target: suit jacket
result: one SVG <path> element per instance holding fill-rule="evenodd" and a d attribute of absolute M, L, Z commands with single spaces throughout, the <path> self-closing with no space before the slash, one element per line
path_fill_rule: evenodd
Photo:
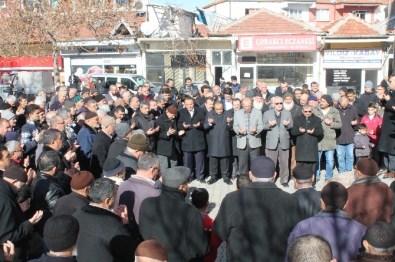
<path fill-rule="evenodd" d="M 202 151 L 206 149 L 206 145 L 204 129 L 205 114 L 202 109 L 195 107 L 194 110 L 193 116 L 192 118 L 188 110 L 184 108 L 179 111 L 178 130 L 185 130 L 185 134 L 181 138 L 182 140 L 181 147 L 184 152 L 193 152 Z M 189 125 L 191 126 L 187 129 L 184 128 L 183 123 L 191 124 Z M 200 126 L 196 128 L 192 125 L 200 122 Z"/>
<path fill-rule="evenodd" d="M 285 150 L 290 148 L 290 135 L 289 130 L 291 130 L 293 126 L 293 121 L 292 117 L 291 112 L 286 110 L 282 110 L 280 118 L 280 125 L 276 125 L 272 127 L 269 126 L 269 120 L 276 120 L 274 109 L 272 109 L 265 112 L 263 116 L 263 126 L 264 130 L 268 130 L 266 136 L 266 148 L 271 150 L 275 150 L 279 145 L 281 149 Z M 288 125 L 284 127 L 283 120 L 288 120 L 290 121 Z"/>
<path fill-rule="evenodd" d="M 253 108 L 251 112 L 249 117 L 249 121 L 244 111 L 244 109 L 237 110 L 234 114 L 234 120 L 233 129 L 237 136 L 237 149 L 245 149 L 248 141 L 250 148 L 257 148 L 262 146 L 261 138 L 261 133 L 263 129 L 262 117 L 262 113 L 258 110 Z M 252 129 L 256 129 L 256 133 L 251 135 L 248 131 Z M 242 135 L 238 132 L 241 130 L 247 130 L 247 133 Z M 248 122 L 249 122 L 249 126 L 247 126 Z"/>

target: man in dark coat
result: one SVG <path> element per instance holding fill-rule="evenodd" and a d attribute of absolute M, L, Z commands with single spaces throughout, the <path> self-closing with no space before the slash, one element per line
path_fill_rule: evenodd
<path fill-rule="evenodd" d="M 226 184 L 231 185 L 232 183 L 229 178 L 229 160 L 232 153 L 230 136 L 230 132 L 232 117 L 228 112 L 229 111 L 224 111 L 224 104 L 220 101 L 216 101 L 214 105 L 214 111 L 212 111 L 207 114 L 204 126 L 208 133 L 207 137 L 208 153 L 209 158 L 210 156 L 209 165 L 211 179 L 208 182 L 208 184 L 214 184 L 218 179 L 217 174 L 219 169 L 223 179 Z"/>
<path fill-rule="evenodd" d="M 313 186 L 313 181 L 314 177 L 315 169 L 314 165 L 307 163 L 297 163 L 296 167 L 293 170 L 294 184 L 296 192 L 292 194 L 296 197 L 299 203 L 302 213 L 304 219 L 311 217 L 317 214 L 321 209 L 321 197 L 320 192 L 316 191 Z"/>
<path fill-rule="evenodd" d="M 391 76 L 389 80 L 390 84 L 390 91 L 388 95 L 383 94 L 378 97 L 385 109 L 383 117 L 383 121 L 378 149 L 379 151 L 384 153 L 384 163 L 387 169 L 385 176 L 391 177 L 395 177 L 395 139 L 393 139 L 395 136 L 395 125 L 393 119 L 395 119 L 395 76 Z"/>
<path fill-rule="evenodd" d="M 292 136 L 296 137 L 296 162 L 308 162 L 314 164 L 318 161 L 318 142 L 322 139 L 323 135 L 323 129 L 321 123 L 321 119 L 312 113 L 313 108 L 309 105 L 303 106 L 303 115 L 299 116 L 294 119 L 294 125 L 291 131 Z"/>
<path fill-rule="evenodd" d="M 57 180 L 55 176 L 57 168 L 59 165 L 60 160 L 57 152 L 52 150 L 50 151 L 46 151 L 42 153 L 39 158 L 38 163 L 39 172 L 33 181 L 31 188 L 32 188 L 32 199 L 31 206 L 34 211 L 42 210 L 44 214 L 42 219 L 40 221 L 36 226 L 37 231 L 42 235 L 43 227 L 46 221 L 52 216 L 57 200 L 65 194 Z"/>
<path fill-rule="evenodd" d="M 36 212 L 32 218 L 26 221 L 23 213 L 17 201 L 17 194 L 14 188 L 7 182 L 6 182 L 1 175 L 0 180 L 0 243 L 4 243 L 8 240 L 15 244 L 15 256 L 14 261 L 26 261 L 27 257 L 27 243 L 29 236 L 34 230 L 33 225 L 37 223 L 41 219 L 43 214 L 41 211 Z M 9 166 L 10 164 L 9 154 L 7 150 L 4 146 L 0 146 L 0 161 L 3 168 Z"/>
<path fill-rule="evenodd" d="M 164 114 L 160 116 L 157 120 L 157 124 L 160 130 L 158 137 L 157 146 L 157 154 L 159 158 L 161 166 L 161 169 L 177 166 L 177 161 L 179 153 L 178 143 L 178 139 L 177 126 L 176 119 L 178 111 L 176 106 L 170 104 L 167 108 Z"/>
<path fill-rule="evenodd" d="M 184 166 L 188 167 L 195 174 L 196 179 L 205 184 L 204 175 L 204 164 L 206 144 L 205 137 L 204 129 L 203 124 L 204 126 L 205 115 L 202 109 L 194 106 L 194 100 L 190 97 L 186 97 L 184 103 L 185 108 L 184 108 L 179 111 L 179 118 L 177 128 L 178 126 L 180 138 L 182 139 L 181 148 L 184 154 L 183 158 Z M 195 169 L 193 169 L 194 163 L 195 161 Z"/>
<path fill-rule="evenodd" d="M 54 216 L 63 215 L 72 215 L 76 211 L 81 209 L 85 205 L 89 204 L 88 194 L 89 190 L 89 187 L 93 181 L 94 177 L 92 173 L 88 171 L 80 171 L 80 172 L 73 174 L 70 184 L 72 189 L 71 193 L 60 198 L 58 200 L 54 208 Z"/>
<path fill-rule="evenodd" d="M 339 111 L 342 125 L 341 127 L 340 134 L 336 140 L 337 145 L 336 149 L 338 164 L 338 172 L 340 173 L 352 171 L 353 167 L 354 157 L 354 131 L 353 127 L 358 124 L 358 117 L 357 110 L 354 106 L 350 105 L 348 100 L 343 96 L 340 100 L 340 106 Z"/>
<path fill-rule="evenodd" d="M 73 215 L 78 220 L 80 227 L 79 237 L 77 243 L 78 254 L 76 259 L 79 261 L 131 261 L 134 255 L 134 252 L 138 244 L 138 237 L 131 234 L 124 226 L 128 221 L 124 206 L 119 209 L 117 213 L 111 211 L 114 205 L 116 196 L 117 186 L 114 181 L 107 178 L 99 178 L 92 183 L 89 192 L 89 196 L 92 202 L 88 205 L 83 207 Z"/>
<path fill-rule="evenodd" d="M 217 216 L 214 223 L 214 231 L 221 240 L 227 242 L 227 252 L 226 256 L 228 261 L 255 261 L 276 262 L 285 260 L 286 252 L 287 239 L 294 226 L 302 219 L 301 211 L 297 199 L 293 196 L 281 190 L 274 184 L 275 172 L 275 165 L 272 160 L 264 156 L 260 156 L 252 160 L 249 176 L 252 181 L 250 184 L 243 186 L 240 190 L 229 193 L 223 200 Z"/>
<path fill-rule="evenodd" d="M 208 252 L 209 248 L 209 235 L 204 231 L 202 218 L 200 212 L 191 205 L 185 202 L 185 197 L 189 189 L 188 182 L 191 173 L 188 167 L 179 166 L 172 168 L 166 169 L 162 171 L 162 191 L 160 196 L 145 199 L 142 203 L 140 210 L 140 218 L 139 220 L 140 232 L 145 241 L 152 238 L 157 239 L 161 244 L 165 246 L 168 252 L 168 261 L 177 262 L 182 262 L 191 261 L 191 259 L 200 258 Z"/>
<path fill-rule="evenodd" d="M 143 130 L 146 136 L 148 137 L 150 146 L 150 151 L 155 152 L 156 148 L 157 133 L 159 132 L 159 128 L 160 127 L 156 126 L 155 120 L 153 115 L 149 113 L 149 102 L 140 102 L 140 110 L 136 113 L 132 119 L 132 126 L 134 126 L 134 129 L 139 129 Z"/>
<path fill-rule="evenodd" d="M 95 178 L 99 178 L 102 174 L 104 161 L 106 160 L 108 151 L 112 142 L 112 138 L 114 131 L 115 121 L 114 117 L 106 116 L 101 120 L 101 130 L 97 134 L 94 140 L 92 147 L 92 154 L 90 171 L 92 172 Z"/>

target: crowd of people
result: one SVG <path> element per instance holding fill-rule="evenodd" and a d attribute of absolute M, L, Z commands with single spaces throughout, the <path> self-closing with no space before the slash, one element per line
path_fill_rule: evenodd
<path fill-rule="evenodd" d="M 226 242 L 226 259 L 233 261 L 394 261 L 395 229 L 392 225 L 395 183 L 389 187 L 378 178 L 379 173 L 385 178 L 395 178 L 395 76 L 375 87 L 371 81 L 365 81 L 363 94 L 357 97 L 355 90 L 342 87 L 332 95 L 322 93 L 317 82 L 293 89 L 283 80 L 272 95 L 265 82 L 259 81 L 250 89 L 239 84 L 233 75 L 231 80 L 212 87 L 207 83 L 198 88 L 186 77 L 184 86 L 176 88 L 170 78 L 157 94 L 153 94 L 148 83 L 139 87 L 135 95 L 121 83 L 109 85 L 107 94 L 101 94 L 103 87 L 59 86 L 50 98 L 43 91 L 35 95 L 21 93 L 10 95 L 0 103 L 0 240 L 3 246 L 1 261 L 181 261 L 215 261 L 220 243 Z M 238 190 L 225 195 L 217 216 L 214 220 L 208 215 L 209 194 L 204 188 L 197 188 L 190 195 L 191 201 L 186 201 L 190 181 L 211 185 L 221 180 L 228 185 L 236 184 Z M 355 180 L 349 188 L 332 180 L 334 168 L 341 175 L 354 171 Z M 290 178 L 294 180 L 296 193 L 290 194 L 281 189 L 289 187 Z M 326 180 L 321 193 L 315 190 L 316 184 Z"/>

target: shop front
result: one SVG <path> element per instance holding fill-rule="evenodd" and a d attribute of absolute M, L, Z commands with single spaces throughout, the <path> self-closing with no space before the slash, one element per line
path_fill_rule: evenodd
<path fill-rule="evenodd" d="M 323 65 L 326 75 L 326 80 L 327 94 L 337 93 L 340 87 L 345 87 L 355 89 L 358 94 L 363 93 L 364 90 L 363 85 L 368 80 L 372 81 L 375 86 L 383 79 L 383 68 L 385 59 L 385 55 L 382 49 L 375 48 L 373 49 L 364 48 L 362 49 L 340 49 L 324 50 Z"/>
<path fill-rule="evenodd" d="M 263 81 L 267 83 L 270 89 L 272 89 L 279 85 L 279 81 L 284 80 L 288 82 L 292 87 L 301 87 L 303 83 L 308 83 L 317 80 L 318 71 L 317 61 L 317 35 L 313 34 L 268 34 L 266 35 L 239 35 L 237 38 L 237 65 L 239 69 L 239 80 L 241 84 L 249 88 L 253 88 L 257 80 Z"/>
<path fill-rule="evenodd" d="M 142 74 L 143 70 L 141 63 L 141 55 L 138 46 L 134 44 L 134 40 L 130 40 L 122 45 L 94 45 L 94 44 L 83 46 L 78 46 L 68 49 L 62 50 L 62 56 L 64 60 L 64 78 L 67 85 L 68 83 L 68 79 L 73 73 L 80 77 L 82 81 L 87 82 L 92 74 L 115 73 Z"/>

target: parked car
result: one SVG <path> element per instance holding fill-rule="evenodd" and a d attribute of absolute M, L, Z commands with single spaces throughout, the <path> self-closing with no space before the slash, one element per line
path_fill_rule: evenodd
<path fill-rule="evenodd" d="M 96 88 L 98 88 L 99 92 L 103 94 L 107 93 L 110 85 L 114 85 L 119 82 L 126 86 L 131 93 L 136 94 L 137 92 L 137 88 L 145 83 L 149 83 L 151 92 L 157 95 L 159 88 L 154 85 L 148 80 L 144 76 L 135 74 L 116 74 L 110 73 L 108 74 L 94 74 L 90 76 L 95 84 Z"/>

